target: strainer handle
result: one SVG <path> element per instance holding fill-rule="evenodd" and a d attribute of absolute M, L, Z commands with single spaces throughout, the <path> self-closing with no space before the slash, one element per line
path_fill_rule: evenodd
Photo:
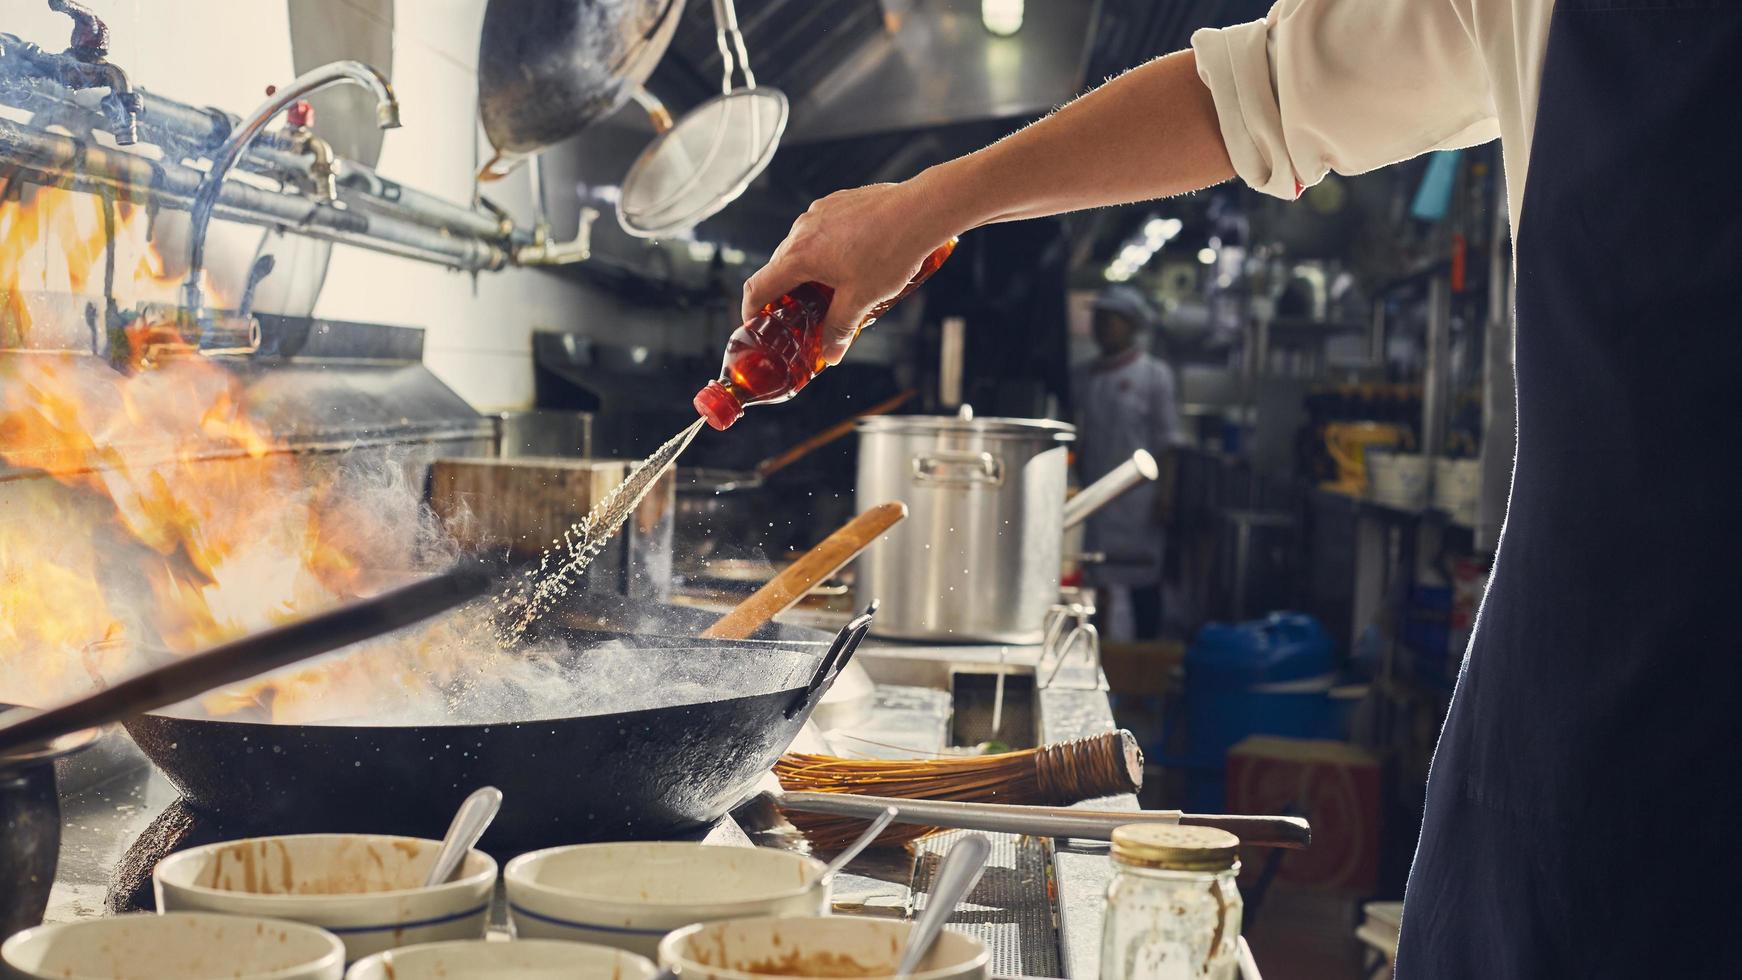
<path fill-rule="evenodd" d="M 736 66 L 743 74 L 746 88 L 755 89 L 757 85 L 750 63 L 745 42 L 740 29 L 733 0 L 712 0 L 714 15 L 716 22 L 716 42 L 722 58 L 722 93 L 727 94 L 733 91 L 734 51 L 736 56 Z"/>

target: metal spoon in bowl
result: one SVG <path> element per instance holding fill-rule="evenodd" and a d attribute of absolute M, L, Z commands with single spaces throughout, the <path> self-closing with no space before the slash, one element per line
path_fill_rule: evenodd
<path fill-rule="evenodd" d="M 821 873 L 811 884 L 812 889 L 826 887 L 833 877 L 870 845 L 882 831 L 892 823 L 899 813 L 894 806 L 887 806 L 869 822 L 867 829 L 829 862 Z"/>
<path fill-rule="evenodd" d="M 464 858 L 480 839 L 499 811 L 502 800 L 502 792 L 495 787 L 487 786 L 474 791 L 459 807 L 442 841 L 424 887 L 433 887 L 449 882 L 459 870 Z"/>
<path fill-rule="evenodd" d="M 911 933 L 896 971 L 895 977 L 905 977 L 916 971 L 929 952 L 947 920 L 980 879 L 989 855 L 990 845 L 985 835 L 974 833 L 965 835 L 948 850 L 939 869 L 924 911 Z"/>

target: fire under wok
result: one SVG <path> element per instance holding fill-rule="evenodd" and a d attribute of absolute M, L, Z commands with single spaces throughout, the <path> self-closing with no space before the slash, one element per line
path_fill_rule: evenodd
<path fill-rule="evenodd" d="M 160 714 L 140 715 L 125 725 L 135 741 L 197 811 L 216 817 L 228 830 L 275 833 L 354 831 L 440 837 L 457 804 L 471 791 L 487 783 L 503 790 L 504 804 L 483 845 L 499 854 L 592 840 L 661 838 L 694 831 L 715 822 L 746 797 L 791 742 L 870 627 L 867 613 L 827 642 L 775 637 L 740 641 L 559 629 L 578 679 L 620 669 L 651 679 L 644 688 L 596 712 L 488 723 L 288 724 Z"/>

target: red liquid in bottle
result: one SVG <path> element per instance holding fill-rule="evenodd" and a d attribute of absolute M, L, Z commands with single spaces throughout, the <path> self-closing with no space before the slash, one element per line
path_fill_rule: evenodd
<path fill-rule="evenodd" d="M 695 395 L 694 407 L 713 429 L 724 430 L 742 416 L 745 406 L 783 402 L 796 395 L 824 367 L 822 325 L 834 292 L 832 286 L 808 281 L 778 298 L 733 332 L 727 344 L 720 376 Z M 897 295 L 875 306 L 858 329 L 863 330 L 931 276 L 950 255 L 957 242 L 953 239 L 931 252 L 911 281 Z"/>

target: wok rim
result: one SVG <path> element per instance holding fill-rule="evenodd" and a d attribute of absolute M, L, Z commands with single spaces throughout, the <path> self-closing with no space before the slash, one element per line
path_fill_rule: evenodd
<path fill-rule="evenodd" d="M 389 721 L 366 724 L 348 724 L 280 722 L 214 717 L 193 717 L 156 711 L 142 713 L 122 723 L 130 733 L 137 720 L 148 719 L 171 723 L 249 727 L 284 731 L 297 730 L 319 733 L 401 731 L 436 731 L 453 732 L 516 728 L 545 724 L 573 722 L 607 718 L 626 718 L 641 714 L 710 706 L 761 698 L 793 697 L 810 692 L 809 684 L 768 691 L 701 702 L 667 705 L 623 711 L 610 711 L 593 714 L 575 714 L 508 721 L 476 722 L 443 722 L 408 724 L 396 724 Z"/>
<path fill-rule="evenodd" d="M 588 714 L 569 714 L 538 718 L 482 722 L 468 721 L 444 721 L 408 724 L 387 721 L 364 724 L 333 724 L 329 722 L 280 722 L 219 717 L 199 717 L 170 713 L 168 708 L 141 713 L 120 723 L 130 733 L 136 720 L 149 718 L 167 722 L 234 725 L 283 730 L 296 729 L 326 733 L 348 731 L 419 730 L 453 732 L 579 721 L 609 717 L 624 718 L 640 714 L 724 704 L 761 698 L 809 696 L 814 678 L 808 677 L 800 682 L 773 690 L 740 694 L 708 700 Z M 818 656 L 812 671 L 827 657 L 830 644 L 817 641 L 749 640 L 697 641 L 700 650 L 746 649 L 762 653 L 779 649 L 798 660 Z M 656 646 L 648 649 L 669 650 L 687 648 L 680 646 Z M 218 692 L 212 691 L 200 696 L 204 698 Z M 0 756 L 0 768 L 6 761 Z"/>

